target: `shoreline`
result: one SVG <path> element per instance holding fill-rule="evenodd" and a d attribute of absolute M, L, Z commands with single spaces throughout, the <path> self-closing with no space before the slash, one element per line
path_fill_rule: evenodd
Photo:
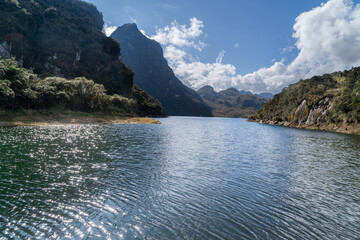
<path fill-rule="evenodd" d="M 31 112 L 23 113 L 8 113 L 4 115 L 0 115 L 0 127 L 32 126 L 41 126 L 64 125 L 93 124 L 94 125 L 119 124 L 161 124 L 161 122 L 157 120 L 146 117 L 128 116 L 123 116 L 107 114 L 95 113 L 72 112 L 54 113 L 56 114 L 49 113 Z"/>
<path fill-rule="evenodd" d="M 271 120 L 266 121 L 260 120 L 249 120 L 249 119 L 246 121 L 252 122 L 256 122 L 261 124 L 265 124 L 272 125 L 288 127 L 300 129 L 312 130 L 323 131 L 339 133 L 346 134 L 355 135 L 359 135 L 360 133 L 360 124 L 333 124 L 335 123 L 329 124 L 324 123 L 322 124 L 299 124 L 291 122 L 281 121 L 283 122 L 269 121 Z"/>

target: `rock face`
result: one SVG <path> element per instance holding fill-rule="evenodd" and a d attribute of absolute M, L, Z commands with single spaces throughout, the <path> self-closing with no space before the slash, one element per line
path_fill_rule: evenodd
<path fill-rule="evenodd" d="M 250 92 L 240 91 L 234 88 L 230 88 L 219 92 L 215 92 L 211 86 L 205 86 L 200 88 L 197 92 L 205 102 L 207 104 L 211 107 L 213 115 L 217 117 L 243 117 L 245 118 L 254 113 L 262 107 L 268 100 L 260 97 L 256 96 Z"/>
<path fill-rule="evenodd" d="M 122 55 L 122 60 L 130 67 L 134 70 L 134 83 L 160 101 L 168 115 L 191 116 L 212 116 L 208 106 L 204 103 L 199 95 L 193 90 L 185 86 L 174 74 L 163 55 L 163 50 L 159 43 L 146 37 L 140 32 L 135 24 L 126 24 L 118 28 L 111 36 L 120 43 Z"/>
<path fill-rule="evenodd" d="M 302 80 L 297 83 L 291 85 L 280 93 L 274 96 L 274 98 L 264 105 L 261 110 L 249 117 L 248 121 L 257 121 L 261 123 L 275 124 L 294 127 L 332 131 L 347 133 L 360 133 L 360 68 L 354 68 L 348 71 L 338 72 L 321 76 L 316 76 L 310 79 Z"/>
<path fill-rule="evenodd" d="M 20 64 L 26 68 L 33 68 L 35 73 L 41 76 L 58 76 L 68 78 L 73 78 L 82 76 L 104 85 L 110 95 L 115 93 L 127 96 L 131 95 L 133 83 L 133 72 L 118 59 L 120 52 L 120 47 L 114 40 L 106 37 L 102 30 L 104 23 L 101 14 L 94 5 L 78 0 L 18 0 L 14 1 L 6 0 L 0 0 L 0 55 L 4 58 L 15 57 Z"/>
<path fill-rule="evenodd" d="M 306 121 L 305 124 L 317 124 L 326 123 L 326 117 L 329 111 L 331 111 L 333 105 L 330 98 L 329 97 L 325 97 L 327 98 L 321 100 L 311 109 Z"/>
<path fill-rule="evenodd" d="M 116 41 L 106 36 L 102 31 L 104 23 L 101 14 L 94 5 L 79 0 L 0 0 L 0 58 L 6 58 L 14 57 L 20 66 L 33 69 L 34 73 L 43 78 L 50 76 L 56 76 L 71 79 L 78 77 L 85 77 L 104 86 L 108 95 L 116 94 L 136 100 L 138 104 L 137 111 L 140 115 L 165 116 L 164 111 L 160 103 L 141 90 L 133 87 L 133 71 L 119 59 L 120 47 Z"/>
<path fill-rule="evenodd" d="M 320 100 L 311 106 L 308 106 L 308 104 L 307 100 L 303 100 L 303 101 L 296 109 L 294 113 L 293 122 L 297 122 L 299 124 L 297 125 L 307 124 L 305 125 L 321 124 L 326 123 L 327 117 L 327 115 L 332 108 L 333 106 L 332 101 L 332 97 L 328 96 Z"/>
<path fill-rule="evenodd" d="M 294 120 L 298 122 L 300 124 L 306 121 L 307 118 L 309 113 L 309 110 L 306 99 L 305 101 L 304 99 L 303 101 L 296 109 L 294 115 Z"/>

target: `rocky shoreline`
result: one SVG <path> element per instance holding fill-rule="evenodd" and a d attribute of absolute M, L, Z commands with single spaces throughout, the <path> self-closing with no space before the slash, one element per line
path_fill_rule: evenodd
<path fill-rule="evenodd" d="M 301 123 L 297 123 L 285 121 L 275 121 L 267 120 L 267 121 L 256 119 L 257 120 L 248 119 L 249 122 L 257 122 L 263 124 L 276 125 L 295 128 L 313 130 L 325 131 L 341 133 L 348 134 L 360 134 L 360 124 L 339 124 L 315 123 L 311 124 Z"/>
<path fill-rule="evenodd" d="M 329 113 L 333 110 L 334 104 L 334 95 L 328 94 L 328 95 L 315 102 L 315 104 L 310 104 L 308 100 L 303 100 L 300 105 L 298 105 L 291 115 L 287 117 L 292 121 L 285 121 L 280 118 L 282 117 L 277 118 L 280 120 L 272 120 L 261 118 L 255 114 L 249 117 L 248 121 L 252 122 L 256 122 L 273 125 L 277 125 L 296 128 L 304 129 L 325 131 L 341 133 L 348 134 L 360 134 L 360 123 L 345 123 L 347 122 L 332 123 Z"/>

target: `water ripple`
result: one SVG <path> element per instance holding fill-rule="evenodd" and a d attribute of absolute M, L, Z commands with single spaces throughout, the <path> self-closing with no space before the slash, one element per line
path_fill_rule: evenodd
<path fill-rule="evenodd" d="M 84 125 L 4 128 L 0 128 L 0 239 L 233 239 L 360 239 L 360 137 L 248 123 L 241 119 L 193 118 L 162 118 L 163 125 L 114 125 L 106 126 Z"/>

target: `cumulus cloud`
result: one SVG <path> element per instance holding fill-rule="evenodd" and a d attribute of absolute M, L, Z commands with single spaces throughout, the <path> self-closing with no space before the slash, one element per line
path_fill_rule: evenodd
<path fill-rule="evenodd" d="M 138 30 L 145 36 L 149 38 L 151 37 L 149 36 L 148 36 L 145 30 L 142 29 Z"/>
<path fill-rule="evenodd" d="M 178 47 L 192 47 L 200 51 L 205 47 L 205 43 L 199 40 L 195 41 L 196 38 L 200 37 L 203 33 L 202 29 L 204 25 L 202 21 L 195 18 L 190 18 L 190 26 L 181 25 L 175 21 L 169 26 L 157 30 L 155 35 L 152 36 L 153 39 L 157 41 L 161 44 L 166 46 L 167 45 L 172 45 Z"/>
<path fill-rule="evenodd" d="M 190 19 L 190 26 L 181 25 L 176 22 L 162 29 L 158 29 L 153 38 L 161 43 L 165 49 L 165 56 L 177 76 L 186 84 L 194 88 L 198 88 L 208 84 L 218 90 L 230 87 L 258 92 L 268 91 L 275 93 L 280 91 L 284 87 L 299 80 L 320 74 L 343 70 L 352 66 L 360 66 L 360 5 L 355 5 L 351 0 L 329 0 L 328 2 L 301 14 L 295 20 L 293 37 L 296 41 L 295 46 L 286 46 L 282 52 L 290 52 L 296 47 L 299 53 L 291 63 L 287 64 L 283 61 L 274 61 L 272 67 L 262 68 L 252 73 L 245 75 L 236 74 L 236 69 L 233 65 L 221 63 L 225 52 L 220 52 L 214 63 L 203 63 L 195 59 L 187 49 L 191 48 L 201 51 L 205 46 L 204 42 L 195 40 L 204 35 L 203 22 L 195 18 Z"/>
<path fill-rule="evenodd" d="M 328 71 L 340 70 L 350 66 L 360 64 L 360 5 L 354 5 L 352 1 L 344 0 L 331 0 L 326 3 L 310 11 L 302 13 L 296 20 L 293 37 L 297 39 L 296 46 L 300 51 L 296 59 L 290 64 L 289 69 L 291 71 L 297 70 L 302 71 L 308 75 L 312 75 L 322 73 Z"/>
<path fill-rule="evenodd" d="M 169 65 L 175 66 L 180 64 L 185 61 L 184 59 L 187 54 L 186 52 L 180 49 L 179 49 L 172 45 L 166 47 L 164 52 L 164 56 L 168 61 L 171 64 Z"/>
<path fill-rule="evenodd" d="M 109 36 L 118 28 L 115 26 L 108 26 L 106 23 L 103 28 L 103 32 L 107 35 L 105 36 Z"/>
<path fill-rule="evenodd" d="M 236 69 L 233 65 L 229 64 L 215 63 L 203 63 L 198 61 L 196 62 L 186 63 L 182 62 L 174 69 L 175 74 L 182 80 L 184 84 L 195 88 L 199 88 L 205 85 L 211 85 L 217 89 L 224 89 L 230 87 L 229 80 L 236 73 Z"/>

